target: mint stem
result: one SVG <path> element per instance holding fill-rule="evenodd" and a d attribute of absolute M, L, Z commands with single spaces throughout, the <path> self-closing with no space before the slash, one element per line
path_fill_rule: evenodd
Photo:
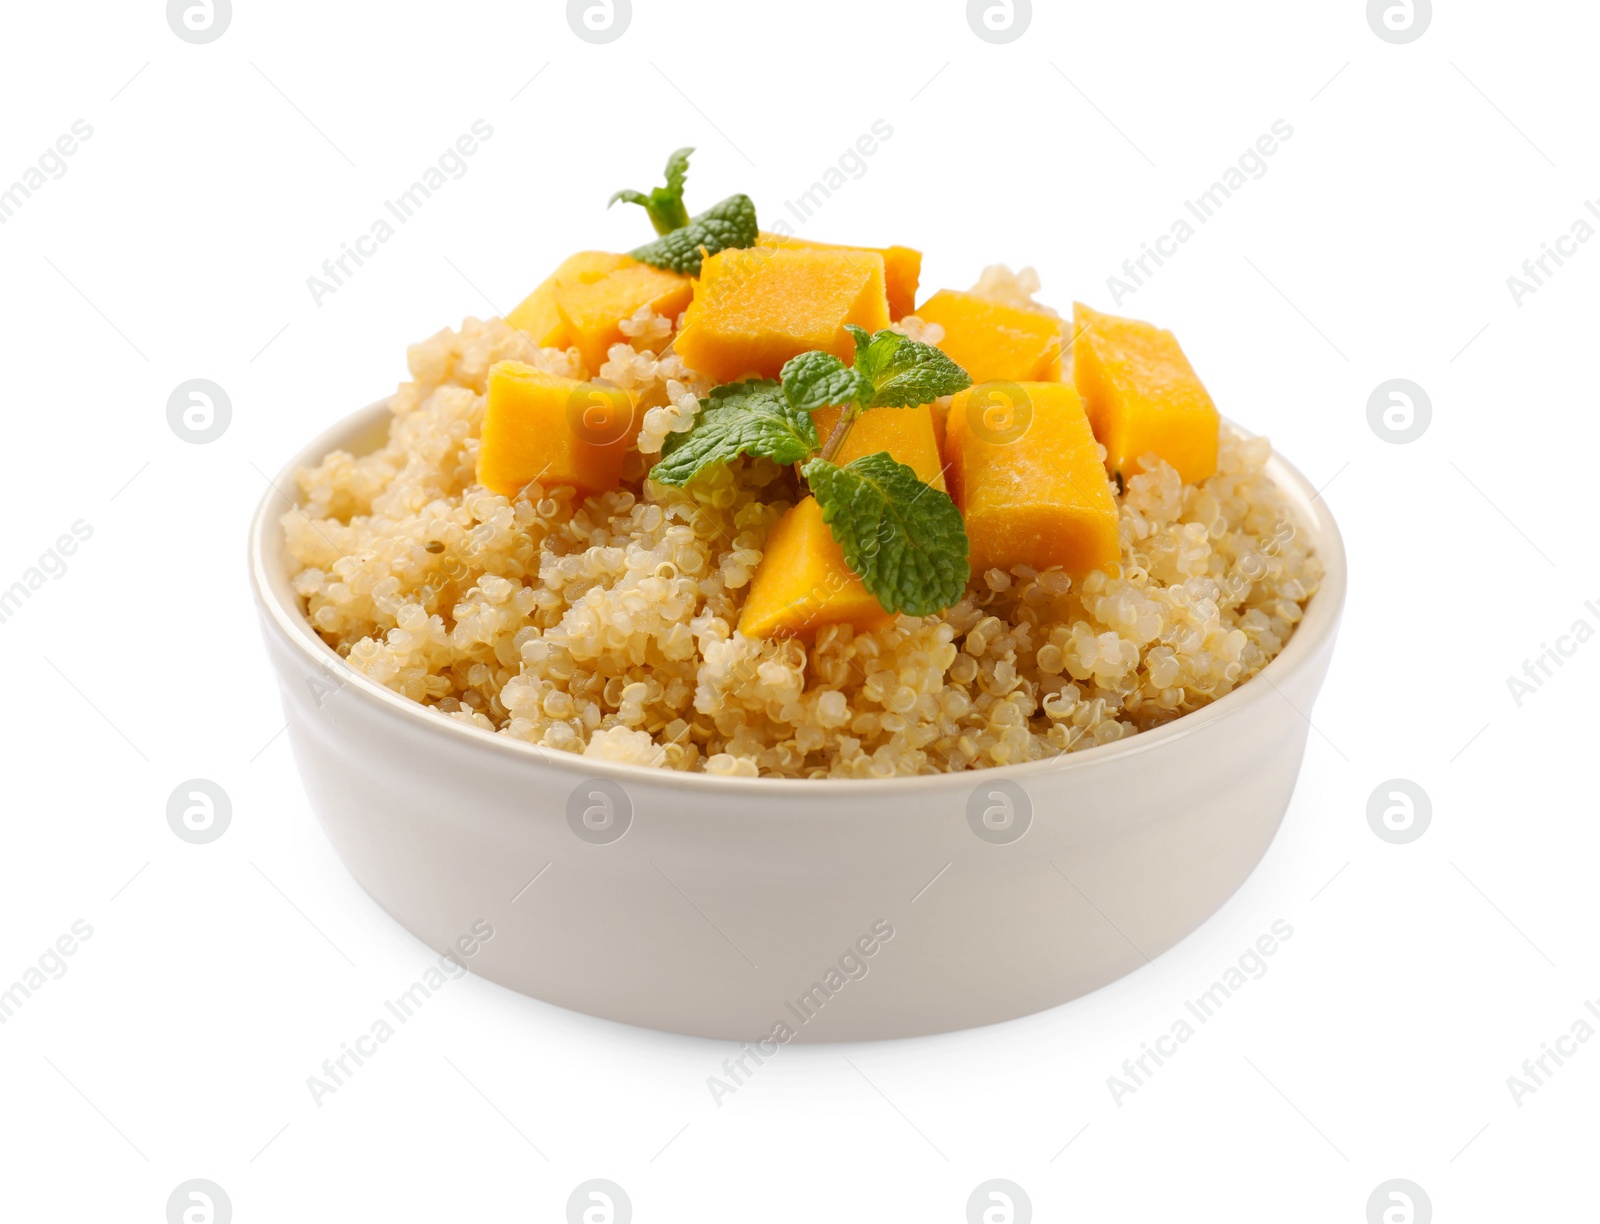
<path fill-rule="evenodd" d="M 839 450 L 860 412 L 859 402 L 853 402 L 845 406 L 839 420 L 818 455 L 814 456 L 830 462 Z M 794 466 L 802 496 L 806 496 L 811 491 L 803 471 L 810 459 L 797 462 Z"/>
<path fill-rule="evenodd" d="M 854 402 L 846 407 L 834 429 L 827 440 L 820 454 L 820 458 L 830 462 L 841 447 L 847 435 L 860 413 L 859 402 Z"/>
<path fill-rule="evenodd" d="M 689 215 L 681 199 L 654 202 L 645 206 L 650 220 L 658 235 L 664 235 L 689 224 Z"/>

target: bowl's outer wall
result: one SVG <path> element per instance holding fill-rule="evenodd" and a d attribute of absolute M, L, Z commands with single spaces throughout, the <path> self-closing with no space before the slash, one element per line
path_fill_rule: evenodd
<path fill-rule="evenodd" d="M 923 785 L 685 786 L 682 778 L 637 771 L 625 781 L 634 821 L 622 839 L 601 846 L 580 839 L 567 824 L 567 799 L 585 778 L 573 759 L 507 752 L 489 736 L 440 734 L 439 716 L 370 694 L 324 646 L 296 639 L 279 618 L 295 605 L 277 521 L 281 500 L 258 520 L 256 570 L 267 646 L 279 678 L 291 742 L 313 809 L 356 880 L 388 913 L 432 948 L 444 952 L 484 920 L 495 930 L 467 964 L 475 972 L 538 999 L 613 1020 L 696 1035 L 752 1041 L 787 1023 L 799 1041 L 906 1037 L 992 1023 L 1067 1002 L 1141 966 L 1192 932 L 1237 889 L 1266 851 L 1288 804 L 1304 753 L 1310 712 L 1331 658 L 1338 607 L 1313 648 L 1253 699 L 1147 751 L 1098 751 L 1017 774 L 1033 806 L 1033 825 L 1019 841 L 998 846 L 977 837 L 967 819 L 968 796 L 1002 775 L 978 771 Z M 1305 503 L 1340 567 L 1322 596 L 1343 601 L 1342 553 L 1326 511 Z M 849 955 L 864 936 L 876 942 L 873 956 Z"/>
<path fill-rule="evenodd" d="M 1133 753 L 1027 778 L 1033 824 L 1019 841 L 996 846 L 977 837 L 967 821 L 968 787 L 908 797 L 832 794 L 820 783 L 813 798 L 780 794 L 753 804 L 746 793 L 699 792 L 629 780 L 633 823 L 621 840 L 599 846 L 579 839 L 567 823 L 567 798 L 583 779 L 540 762 L 506 758 L 456 737 L 437 737 L 387 708 L 363 702 L 329 670 L 311 664 L 269 625 L 267 638 L 280 674 L 291 743 L 311 802 L 338 853 L 370 896 L 429 946 L 443 952 L 485 919 L 496 932 L 470 960 L 473 971 L 536 998 L 610 1019 L 697 1035 L 755 1040 L 785 1020 L 802 1040 L 851 1040 L 917 1035 L 995 1022 L 1054 1006 L 1115 980 L 1183 939 L 1235 891 L 1265 852 L 1291 796 L 1308 728 L 1286 701 L 1265 702 L 1164 745 L 1159 758 Z M 864 966 L 803 1023 L 789 1009 L 882 921 L 894 930 Z M 1326 651 L 1283 697 L 1308 709 L 1327 665 Z"/>

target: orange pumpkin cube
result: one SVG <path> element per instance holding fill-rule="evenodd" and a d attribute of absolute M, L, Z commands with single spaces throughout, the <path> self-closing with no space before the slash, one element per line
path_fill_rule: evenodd
<path fill-rule="evenodd" d="M 590 251 L 576 253 L 567 259 L 505 318 L 507 322 L 526 333 L 541 347 L 567 348 L 570 340 L 556 304 L 556 291 L 570 285 L 593 282 L 610 272 L 634 264 L 634 260 L 626 255 Z"/>
<path fill-rule="evenodd" d="M 1117 505 L 1085 411 L 1076 390 L 1062 382 L 980 384 L 954 397 L 947 424 L 948 471 L 953 495 L 966 521 L 973 575 L 1021 564 L 1040 570 L 1058 566 L 1074 577 L 1115 565 L 1121 556 Z"/>
<path fill-rule="evenodd" d="M 855 250 L 774 249 L 759 247 L 725 249 L 703 261 L 701 275 L 674 350 L 690 367 L 719 384 L 750 377 L 776 378 L 785 362 L 803 352 L 821 349 L 852 362 L 855 343 L 845 328 L 850 323 L 875 333 L 889 324 L 882 256 Z"/>
<path fill-rule="evenodd" d="M 880 407 L 868 410 L 856 420 L 833 461 L 841 466 L 863 456 L 885 451 L 897 461 L 912 468 L 923 481 L 945 492 L 944 461 L 931 404 L 913 408 Z M 825 445 L 843 411 L 837 407 L 827 407 L 812 414 L 819 438 Z"/>
<path fill-rule="evenodd" d="M 1185 484 L 1196 484 L 1215 473 L 1221 420 L 1212 400 L 1171 332 L 1143 322 L 1102 314 L 1080 304 L 1074 304 L 1073 379 L 1085 403 L 1094 434 L 1107 449 L 1107 468 L 1128 477 L 1142 470 L 1141 457 L 1153 452 L 1176 469 Z"/>
<path fill-rule="evenodd" d="M 1061 320 L 1052 316 L 1016 308 L 963 292 L 940 290 L 918 308 L 915 314 L 926 323 L 939 323 L 945 334 L 938 347 L 967 371 L 976 384 L 992 380 L 1025 381 L 1059 379 L 1062 343 Z"/>
<path fill-rule="evenodd" d="M 581 498 L 615 489 L 620 482 L 624 454 L 635 427 L 633 400 L 621 388 L 552 376 L 520 362 L 502 361 L 489 368 L 488 399 L 480 439 L 476 474 L 480 485 L 513 499 L 529 482 L 538 481 L 546 490 L 561 485 L 573 486 Z"/>
<path fill-rule="evenodd" d="M 738 624 L 738 631 L 749 637 L 809 636 L 825 625 L 849 623 L 862 632 L 877 628 L 894 619 L 845 564 L 843 553 L 823 517 L 822 509 L 814 497 L 806 497 L 775 524 L 768 536 L 764 556 L 754 576 Z"/>
<path fill-rule="evenodd" d="M 647 304 L 658 315 L 674 318 L 688 305 L 694 291 L 692 280 L 677 273 L 632 261 L 589 282 L 579 281 L 556 289 L 554 299 L 571 344 L 579 349 L 589 373 L 595 375 L 606 360 L 611 345 L 626 341 L 619 324 Z"/>
<path fill-rule="evenodd" d="M 919 285 L 922 256 L 921 251 L 897 245 L 885 248 L 824 243 L 791 236 L 761 232 L 758 238 L 757 246 L 776 249 L 853 250 L 878 254 L 883 258 L 885 269 L 885 287 L 891 321 L 896 321 L 908 314 L 914 313 L 916 293 Z"/>

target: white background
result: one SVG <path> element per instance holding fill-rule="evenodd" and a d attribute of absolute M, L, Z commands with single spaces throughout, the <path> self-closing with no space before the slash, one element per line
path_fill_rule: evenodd
<path fill-rule="evenodd" d="M 17 177 L 80 118 L 94 135 L 0 230 L 8 404 L 0 587 L 18 579 L 78 519 L 94 534 L 0 631 L 5 663 L 6 839 L 0 862 L 0 985 L 15 979 L 80 918 L 95 934 L 0 1030 L 0 1194 L 9 1220 L 161 1221 L 173 1186 L 199 1176 L 224 1186 L 238 1221 L 561 1220 L 570 1189 L 591 1176 L 623 1184 L 639 1220 L 961 1220 L 974 1185 L 1001 1176 L 1026 1188 L 1038 1220 L 1362 1221 L 1374 1186 L 1401 1176 L 1426 1188 L 1437 1221 L 1592 1219 L 1599 1040 L 1517 1105 L 1505 1081 L 1600 998 L 1595 912 L 1597 644 L 1587 644 L 1519 708 L 1505 680 L 1581 617 L 1600 628 L 1594 506 L 1597 241 L 1517 305 L 1505 282 L 1600 197 L 1593 119 L 1594 5 L 1449 3 L 1409 46 L 1379 40 L 1358 1 L 1039 5 L 1016 42 L 980 41 L 957 2 L 635 3 L 630 28 L 609 46 L 580 42 L 559 3 L 238 1 L 226 34 L 206 46 L 179 40 L 158 2 L 6 5 L 0 84 L 0 185 Z M 705 1087 L 730 1047 L 594 1022 L 469 977 L 451 986 L 320 1108 L 305 1083 L 432 959 L 357 889 L 320 833 L 297 778 L 247 595 L 245 523 L 269 472 L 328 422 L 393 389 L 408 341 L 514 304 L 569 251 L 641 242 L 643 215 L 603 205 L 616 187 L 651 187 L 668 150 L 692 143 L 691 209 L 741 189 L 772 219 L 881 117 L 894 135 L 800 233 L 925 250 L 923 289 L 966 287 L 989 261 L 1036 265 L 1051 303 L 1113 305 L 1105 282 L 1280 118 L 1294 136 L 1121 310 L 1174 328 L 1226 414 L 1271 438 L 1325 490 L 1351 551 L 1351 593 L 1342 636 L 1285 828 L 1251 881 L 1194 937 L 1121 982 L 1055 1011 L 978 1032 L 855 1047 L 790 1048 L 718 1108 Z M 1105 1081 L 1280 917 L 1295 935 L 1248 986 L 1138 1093 L 1115 1104 Z M 315 305 L 305 282 L 479 118 L 495 135 L 339 292 Z M 213 845 L 185 845 L 166 826 L 167 795 L 194 776 L 227 789 L 234 822 Z M 1411 845 L 1387 845 L 1367 827 L 1367 796 L 1398 776 L 1432 796 L 1432 826 Z M 197 447 L 167 427 L 167 395 L 192 377 L 225 387 L 234 417 L 220 440 Z M 1381 441 L 1366 422 L 1372 388 L 1399 376 L 1427 388 L 1433 422 L 1408 446 Z"/>

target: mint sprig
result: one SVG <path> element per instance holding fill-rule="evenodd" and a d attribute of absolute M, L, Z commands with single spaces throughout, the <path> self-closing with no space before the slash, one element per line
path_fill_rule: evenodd
<path fill-rule="evenodd" d="M 684 275 L 699 276 L 703 256 L 731 248 L 755 246 L 759 233 L 755 206 L 746 194 L 732 195 L 691 219 L 682 199 L 692 146 L 677 149 L 668 159 L 665 170 L 666 185 L 644 193 L 629 189 L 620 190 L 611 197 L 608 207 L 619 201 L 643 206 L 659 238 L 630 252 L 633 259 Z"/>
<path fill-rule="evenodd" d="M 644 193 L 628 189 L 618 190 L 607 203 L 609 207 L 619 201 L 640 205 L 645 209 L 658 235 L 664 235 L 691 223 L 682 196 L 692 147 L 683 147 L 670 154 L 664 173 L 666 184 Z"/>
<path fill-rule="evenodd" d="M 811 415 L 792 409 L 779 391 L 779 384 L 771 380 L 755 380 L 718 386 L 702 402 L 692 430 L 667 436 L 660 461 L 650 470 L 651 480 L 681 487 L 713 463 L 725 463 L 742 454 L 762 455 L 784 465 L 802 462 L 815 452 L 820 444 Z"/>
<path fill-rule="evenodd" d="M 971 377 L 940 350 L 885 329 L 872 336 L 856 325 L 845 325 L 855 344 L 854 366 L 847 366 L 838 357 L 823 351 L 808 352 L 791 359 L 781 370 L 781 384 L 791 407 L 811 413 L 827 406 L 842 406 L 845 410 L 824 446 L 823 458 L 833 458 L 861 413 L 875 407 L 916 407 L 970 387 Z"/>
<path fill-rule="evenodd" d="M 781 370 L 781 381 L 786 398 L 797 410 L 814 411 L 827 406 L 853 406 L 859 412 L 878 407 L 916 407 L 965 389 L 972 384 L 968 374 L 940 350 L 885 329 L 872 336 L 856 325 L 845 325 L 856 346 L 853 366 L 847 366 L 837 357 L 825 351 L 809 351 L 790 360 Z"/>
<path fill-rule="evenodd" d="M 670 436 L 650 477 L 658 482 L 682 486 L 710 465 L 744 454 L 758 454 L 800 469 L 851 569 L 887 611 L 920 616 L 933 614 L 959 601 L 970 576 L 969 547 L 962 517 L 949 496 L 883 451 L 840 465 L 832 461 L 855 420 L 872 407 L 915 407 L 970 387 L 970 376 L 940 351 L 885 329 L 872 336 L 859 327 L 849 327 L 856 347 L 853 367 L 825 350 L 802 353 L 783 365 L 780 381 L 760 380 L 717 386 L 704 401 L 690 431 Z M 825 443 L 819 438 L 812 414 L 830 405 L 844 409 Z"/>
<path fill-rule="evenodd" d="M 956 603 L 963 595 L 970 575 L 969 548 L 962 517 L 949 497 L 920 480 L 914 470 L 881 451 L 840 466 L 819 457 L 807 463 L 803 472 L 849 567 L 886 610 L 916 616 L 930 615 Z"/>
<path fill-rule="evenodd" d="M 916 407 L 963 390 L 972 385 L 970 376 L 938 348 L 912 340 L 886 329 L 872 336 L 856 325 L 846 325 L 856 344 L 855 368 L 872 386 L 872 394 L 862 408 L 887 407 Z"/>
<path fill-rule="evenodd" d="M 634 259 L 690 277 L 699 275 L 703 256 L 715 254 L 725 249 L 754 246 L 758 238 L 759 230 L 754 203 L 747 195 L 737 194 L 727 198 L 690 220 L 688 224 L 630 252 Z"/>

